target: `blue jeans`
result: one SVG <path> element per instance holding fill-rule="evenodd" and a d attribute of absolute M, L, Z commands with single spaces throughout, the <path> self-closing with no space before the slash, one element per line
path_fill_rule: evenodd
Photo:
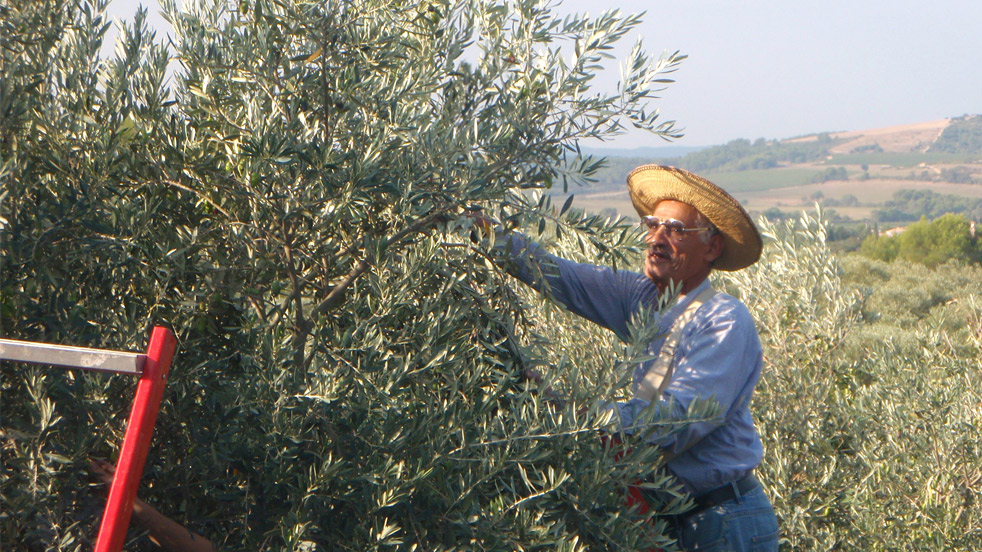
<path fill-rule="evenodd" d="M 776 552 L 778 548 L 778 524 L 772 505 L 760 486 L 743 495 L 695 514 L 674 518 L 680 547 L 685 551 L 740 552 Z"/>

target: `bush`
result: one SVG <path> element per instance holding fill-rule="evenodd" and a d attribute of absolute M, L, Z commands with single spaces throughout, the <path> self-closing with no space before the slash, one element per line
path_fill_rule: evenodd
<path fill-rule="evenodd" d="M 946 214 L 932 221 L 922 218 L 919 222 L 912 224 L 895 236 L 885 236 L 869 235 L 864 241 L 860 250 L 862 254 L 874 259 L 889 261 L 900 259 L 933 267 L 949 260 L 964 262 L 979 262 L 982 258 L 982 242 L 971 234 L 969 221 L 960 215 Z"/>
<path fill-rule="evenodd" d="M 828 167 L 823 173 L 815 175 L 811 181 L 815 183 L 824 183 L 829 181 L 844 180 L 848 180 L 848 173 L 845 167 L 840 166 L 838 167 Z"/>
<path fill-rule="evenodd" d="M 780 517 L 784 547 L 791 550 L 974 550 L 982 546 L 980 491 L 982 452 L 976 433 L 982 428 L 979 317 L 980 270 L 950 263 L 934 273 L 923 267 L 906 263 L 889 265 L 847 255 L 844 270 L 824 245 L 827 230 L 820 220 L 805 216 L 779 226 L 762 219 L 759 226 L 771 239 L 760 262 L 749 270 L 722 275 L 722 282 L 741 293 L 759 324 L 767 366 L 754 407 L 765 444 L 765 459 L 760 471 Z M 888 302 L 906 296 L 880 292 L 887 285 L 916 291 L 928 280 L 922 302 L 886 309 Z M 896 319 L 892 313 L 921 309 L 922 321 Z M 961 319 L 961 331 L 932 321 Z M 898 272 L 911 271 L 910 279 L 894 281 Z M 935 310 L 946 305 L 945 315 Z"/>

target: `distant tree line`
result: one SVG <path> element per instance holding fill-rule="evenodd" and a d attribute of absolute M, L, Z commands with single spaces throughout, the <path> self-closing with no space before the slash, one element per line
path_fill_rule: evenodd
<path fill-rule="evenodd" d="M 961 165 L 957 165 L 949 168 L 943 168 L 939 171 L 931 169 L 924 169 L 919 172 L 912 170 L 905 176 L 897 176 L 893 178 L 923 182 L 941 182 L 965 184 L 982 184 L 982 173 L 970 166 Z M 864 180 L 870 178 L 867 172 L 865 176 L 859 179 Z"/>
<path fill-rule="evenodd" d="M 881 236 L 874 233 L 868 236 L 861 245 L 860 252 L 864 256 L 885 261 L 902 260 L 919 263 L 929 267 L 933 267 L 952 259 L 965 262 L 982 262 L 982 242 L 977 233 L 973 235 L 970 221 L 963 215 L 949 213 L 933 220 L 923 217 L 900 233 L 893 236 Z"/>
<path fill-rule="evenodd" d="M 941 194 L 928 190 L 904 189 L 895 192 L 892 199 L 886 202 L 882 208 L 873 211 L 873 218 L 879 222 L 902 222 L 915 221 L 922 217 L 936 219 L 947 213 L 962 215 L 970 220 L 978 221 L 982 220 L 982 199 L 962 197 L 951 194 Z"/>
<path fill-rule="evenodd" d="M 849 152 L 854 154 L 861 153 L 884 153 L 883 147 L 876 143 L 859 146 L 854 148 Z"/>
<path fill-rule="evenodd" d="M 815 175 L 812 180 L 816 183 L 822 183 L 830 181 L 841 181 L 848 180 L 848 173 L 845 167 L 841 166 L 836 167 L 829 167 L 822 173 Z"/>
<path fill-rule="evenodd" d="M 678 157 L 667 158 L 607 157 L 605 166 L 599 169 L 592 177 L 594 181 L 590 186 L 590 191 L 596 192 L 609 191 L 620 191 L 624 189 L 626 177 L 632 169 L 638 166 L 651 163 L 676 166 L 702 173 L 717 171 L 738 171 L 773 168 L 783 163 L 802 163 L 823 160 L 828 154 L 828 148 L 839 142 L 823 132 L 816 140 L 799 142 L 771 141 L 761 138 L 752 142 L 747 139 L 736 139 L 725 144 L 707 148 Z M 846 179 L 844 167 L 829 175 L 819 175 L 825 180 Z M 576 193 L 576 188 L 570 187 L 569 192 Z"/>
<path fill-rule="evenodd" d="M 586 193 L 617 191 L 626 191 L 626 180 L 628 175 L 633 169 L 646 164 L 654 164 L 680 166 L 681 157 L 663 158 L 623 157 L 610 155 L 604 158 L 603 165 L 597 169 L 595 173 L 590 176 L 588 182 L 588 190 L 574 184 L 569 184 L 565 188 L 558 184 L 553 187 L 552 194 L 557 195 Z M 598 160 L 598 156 L 593 159 Z"/>
<path fill-rule="evenodd" d="M 975 174 L 969 167 L 963 166 L 957 166 L 952 168 L 946 168 L 941 170 L 941 181 L 946 182 L 965 184 L 974 184 L 978 182 L 974 174 Z"/>
<path fill-rule="evenodd" d="M 844 194 L 840 199 L 832 198 L 824 198 L 821 202 L 822 207 L 836 207 L 840 206 L 849 207 L 854 207 L 860 205 L 858 198 L 852 194 Z"/>
<path fill-rule="evenodd" d="M 814 141 L 769 141 L 761 137 L 753 142 L 747 139 L 739 139 L 733 140 L 724 145 L 716 146 L 688 154 L 678 162 L 681 167 L 698 172 L 705 172 L 722 170 L 737 171 L 773 168 L 782 163 L 804 163 L 824 159 L 828 154 L 829 148 L 837 142 L 826 133 L 822 133 Z"/>
<path fill-rule="evenodd" d="M 953 119 L 930 148 L 930 152 L 982 154 L 982 115 L 965 115 L 958 118 Z"/>

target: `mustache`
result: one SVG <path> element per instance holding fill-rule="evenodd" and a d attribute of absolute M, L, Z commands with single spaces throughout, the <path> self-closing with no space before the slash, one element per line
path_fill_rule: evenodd
<path fill-rule="evenodd" d="M 671 259 L 672 257 L 670 249 L 667 245 L 656 243 L 650 245 L 647 249 L 648 254 L 651 255 L 662 256 Z"/>

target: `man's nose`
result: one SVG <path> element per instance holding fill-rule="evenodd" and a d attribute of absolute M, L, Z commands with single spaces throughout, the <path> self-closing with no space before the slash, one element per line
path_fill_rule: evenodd
<path fill-rule="evenodd" d="M 659 236 L 663 235 L 667 232 L 663 225 L 658 225 L 653 228 L 649 228 L 646 233 L 643 241 L 647 244 L 653 244 L 657 241 Z"/>

